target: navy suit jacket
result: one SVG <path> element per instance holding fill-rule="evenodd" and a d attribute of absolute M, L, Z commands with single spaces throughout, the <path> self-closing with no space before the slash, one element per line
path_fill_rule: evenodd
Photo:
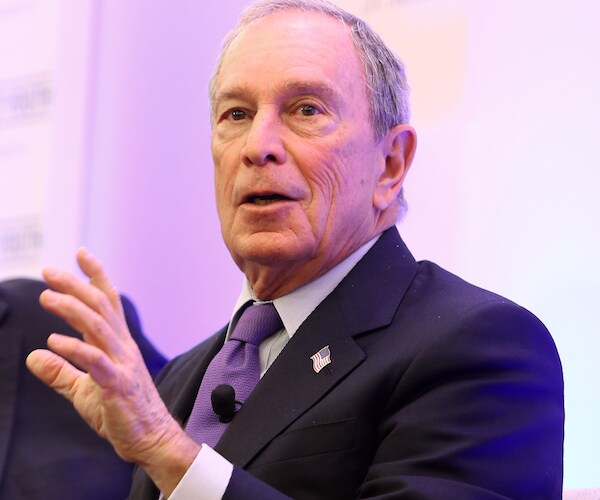
<path fill-rule="evenodd" d="M 564 408 L 562 371 L 556 348 L 547 330 L 531 313 L 503 298 L 469 284 L 429 262 L 416 262 L 394 228 L 385 232 L 370 251 L 300 327 L 232 421 L 215 448 L 236 466 L 224 498 L 239 499 L 275 499 L 287 496 L 302 499 L 397 498 L 418 499 L 561 499 Z M 156 381 L 169 410 L 184 423 L 188 417 L 206 366 L 224 342 L 225 329 L 169 364 Z M 141 469 L 136 470 L 130 499 L 156 498 L 157 491 Z M 332 363 L 316 374 L 309 357 L 328 344 Z"/>
<path fill-rule="evenodd" d="M 81 418 L 68 401 L 35 378 L 25 366 L 25 358 L 34 349 L 46 347 L 46 339 L 53 331 L 75 336 L 79 335 L 62 320 L 44 310 L 39 303 L 39 295 L 48 286 L 43 282 L 25 279 L 0 282 L 0 500 L 32 500 L 41 499 L 84 500 L 115 500 L 125 498 L 130 488 L 132 465 L 119 459 L 110 444 L 98 436 Z M 143 335 L 135 307 L 125 298 L 123 302 L 129 327 L 152 374 L 156 375 L 167 361 Z"/>

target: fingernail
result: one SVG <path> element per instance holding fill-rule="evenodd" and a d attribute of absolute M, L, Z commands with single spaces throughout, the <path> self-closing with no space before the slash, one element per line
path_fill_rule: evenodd
<path fill-rule="evenodd" d="M 55 279 L 56 278 L 60 275 L 60 271 L 56 268 L 51 267 L 47 267 L 43 269 L 43 274 L 45 278 Z"/>
<path fill-rule="evenodd" d="M 55 346 L 60 344 L 62 340 L 60 335 L 56 333 L 52 333 L 48 336 L 47 340 L 47 344 L 48 346 L 51 344 Z"/>
<path fill-rule="evenodd" d="M 86 259 L 92 256 L 90 251 L 85 247 L 80 247 L 78 251 L 80 257 L 86 258 Z"/>
<path fill-rule="evenodd" d="M 53 291 L 49 290 L 44 290 L 40 295 L 40 299 L 47 305 L 52 305 L 57 303 L 57 299 L 56 295 Z"/>

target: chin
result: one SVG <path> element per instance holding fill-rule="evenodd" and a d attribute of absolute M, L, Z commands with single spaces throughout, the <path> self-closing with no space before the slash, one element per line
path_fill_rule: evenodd
<path fill-rule="evenodd" d="M 315 247 L 308 240 L 301 240 L 294 236 L 293 238 L 287 237 L 279 233 L 268 233 L 255 234 L 234 246 L 232 253 L 237 264 L 242 268 L 243 263 L 248 262 L 265 266 L 275 266 L 297 262 L 305 262 L 313 257 L 315 253 Z"/>

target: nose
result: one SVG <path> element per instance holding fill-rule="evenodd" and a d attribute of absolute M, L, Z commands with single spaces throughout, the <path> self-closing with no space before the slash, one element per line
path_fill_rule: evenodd
<path fill-rule="evenodd" d="M 241 151 L 242 162 L 248 166 L 252 165 L 261 166 L 271 163 L 280 164 L 284 163 L 286 158 L 285 150 L 282 138 L 283 129 L 283 125 L 279 117 L 274 114 L 264 113 L 258 112 L 254 117 L 248 131 L 245 144 Z"/>

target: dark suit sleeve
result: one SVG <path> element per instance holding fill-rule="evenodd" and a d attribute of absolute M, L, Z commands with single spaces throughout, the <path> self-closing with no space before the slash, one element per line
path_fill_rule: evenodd
<path fill-rule="evenodd" d="M 239 467 L 234 467 L 233 473 L 226 491 L 222 500 L 254 499 L 269 500 L 282 500 L 292 498 L 276 490 Z"/>

